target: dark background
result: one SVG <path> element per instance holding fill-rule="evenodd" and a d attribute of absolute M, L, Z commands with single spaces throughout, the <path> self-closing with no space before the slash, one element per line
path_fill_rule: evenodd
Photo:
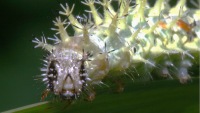
<path fill-rule="evenodd" d="M 71 7 L 73 3 L 80 4 L 79 0 L 66 0 L 64 1 L 58 0 L 5 0 L 0 2 L 0 25 L 1 29 L 0 34 L 0 111 L 2 111 L 30 104 L 40 101 L 41 91 L 42 93 L 43 87 L 38 80 L 33 80 L 37 77 L 35 76 L 40 74 L 40 67 L 43 65 L 41 60 L 43 55 L 43 51 L 39 48 L 34 50 L 35 43 L 31 43 L 35 36 L 40 38 L 43 34 L 47 37 L 52 37 L 55 32 L 50 30 L 51 27 L 54 27 L 52 21 L 58 14 L 58 10 L 61 10 L 59 3 L 68 3 Z M 75 12 L 81 12 L 77 6 Z"/>
<path fill-rule="evenodd" d="M 61 9 L 59 4 L 67 2 L 71 7 L 74 2 L 76 4 L 74 13 L 77 15 L 82 13 L 85 7 L 85 6 L 80 3 L 80 0 L 5 0 L 1 0 L 0 5 L 0 28 L 1 26 L 0 35 L 0 111 L 8 110 L 30 104 L 35 103 L 40 101 L 40 98 L 43 87 L 38 80 L 33 80 L 41 73 L 39 69 L 42 65 L 41 59 L 42 59 L 43 52 L 40 48 L 38 49 L 34 49 L 35 44 L 31 42 L 35 35 L 40 38 L 43 34 L 47 37 L 52 37 L 55 32 L 50 30 L 51 27 L 54 27 L 52 22 L 58 14 L 58 11 Z M 73 32 L 70 33 L 73 34 Z"/>

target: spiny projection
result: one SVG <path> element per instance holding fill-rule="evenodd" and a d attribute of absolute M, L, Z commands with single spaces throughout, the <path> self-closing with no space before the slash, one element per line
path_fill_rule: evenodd
<path fill-rule="evenodd" d="M 64 100 L 73 100 L 78 98 L 84 93 L 93 99 L 95 94 L 91 87 L 97 84 L 105 84 L 101 81 L 106 78 L 128 75 L 133 80 L 141 76 L 148 79 L 152 79 L 156 76 L 151 74 L 153 72 L 165 78 L 178 78 L 181 83 L 187 83 L 191 78 L 188 69 L 194 65 L 199 60 L 200 42 L 200 12 L 199 8 L 191 9 L 186 6 L 186 0 L 180 0 L 173 8 L 164 0 L 157 0 L 154 6 L 150 7 L 146 0 L 138 0 L 134 1 L 128 0 L 118 0 L 118 9 L 114 10 L 112 3 L 117 1 L 111 0 L 84 0 L 82 4 L 89 6 L 90 11 L 87 11 L 92 18 L 85 16 L 74 16 L 73 13 L 74 5 L 70 8 L 68 4 L 64 5 L 61 4 L 62 9 L 59 13 L 68 19 L 63 19 L 59 16 L 53 22 L 56 28 L 51 29 L 56 32 L 53 38 L 47 38 L 50 40 L 54 41 L 54 44 L 47 43 L 46 37 L 42 36 L 41 39 L 36 38 L 32 41 L 37 44 L 35 47 L 42 47 L 44 50 L 50 52 L 44 60 L 45 67 L 41 68 L 42 73 L 41 75 L 42 79 L 46 85 L 46 89 L 42 96 L 43 100 L 47 95 L 50 92 L 60 97 Z M 72 26 L 75 34 L 71 37 L 66 30 L 68 26 Z M 103 14 L 99 13 L 95 5 L 100 5 L 103 10 Z"/>

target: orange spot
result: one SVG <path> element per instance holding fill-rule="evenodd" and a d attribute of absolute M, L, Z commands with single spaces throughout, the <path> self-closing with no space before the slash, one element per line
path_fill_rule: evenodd
<path fill-rule="evenodd" d="M 88 95 L 88 96 L 85 100 L 90 102 L 94 100 L 96 95 L 96 92 L 95 91 L 91 91 Z"/>
<path fill-rule="evenodd" d="M 165 22 L 161 21 L 158 23 L 161 28 L 166 29 L 167 29 L 167 24 Z"/>
<path fill-rule="evenodd" d="M 191 32 L 191 28 L 192 29 L 190 25 L 183 21 L 184 20 L 179 19 L 177 22 L 177 25 L 182 29 L 187 32 Z"/>

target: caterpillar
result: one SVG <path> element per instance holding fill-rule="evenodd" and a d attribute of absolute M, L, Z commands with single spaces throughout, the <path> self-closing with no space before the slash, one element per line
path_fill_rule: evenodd
<path fill-rule="evenodd" d="M 133 80 L 141 76 L 148 79 L 152 79 L 158 75 L 162 77 L 171 79 L 178 78 L 181 83 L 186 83 L 191 80 L 190 71 L 189 69 L 195 66 L 199 67 L 200 35 L 200 12 L 199 8 L 191 9 L 186 6 L 186 0 L 181 0 L 172 8 L 168 3 L 168 1 L 162 0 L 157 0 L 153 7 L 148 4 L 146 0 L 138 0 L 134 1 L 130 0 L 118 0 L 118 9 L 114 9 L 112 3 L 117 1 L 111 0 L 85 0 L 81 2 L 90 7 L 89 16 L 73 16 L 73 10 L 76 5 L 70 6 L 61 4 L 62 11 L 58 13 L 68 19 L 62 19 L 61 16 L 57 17 L 53 22 L 56 28 L 51 29 L 56 32 L 53 38 L 48 38 L 48 40 L 42 35 L 41 39 L 35 38 L 32 42 L 36 43 L 35 48 L 40 47 L 49 53 L 44 60 L 44 67 L 40 69 L 43 73 L 41 75 L 42 80 L 46 86 L 41 98 L 45 99 L 50 92 L 64 100 L 74 101 L 84 93 L 89 96 L 89 100 L 93 100 L 95 94 L 91 87 L 97 84 L 104 84 L 103 80 L 110 77 L 117 77 L 123 75 L 127 75 Z M 66 30 L 70 26 L 72 26 L 74 33 L 71 37 Z M 103 13 L 102 15 L 97 9 L 97 5 L 102 7 Z M 55 43 L 48 43 L 49 40 Z M 121 87 L 121 82 L 117 82 Z"/>

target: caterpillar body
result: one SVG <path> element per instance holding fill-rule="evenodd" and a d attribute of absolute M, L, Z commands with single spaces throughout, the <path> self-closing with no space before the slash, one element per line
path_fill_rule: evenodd
<path fill-rule="evenodd" d="M 186 7 L 186 0 L 180 0 L 175 7 L 170 7 L 166 1 L 162 0 L 157 0 L 154 7 L 150 7 L 146 0 L 136 0 L 134 6 L 132 0 L 118 0 L 119 7 L 116 11 L 112 6 L 112 0 L 86 0 L 81 2 L 91 8 L 89 12 L 93 18 L 79 16 L 75 17 L 72 13 L 74 8 L 74 4 L 70 10 L 70 8 L 67 3 L 65 6 L 61 4 L 63 11 L 58 12 L 68 18 L 64 20 L 58 17 L 53 22 L 56 27 L 51 29 L 57 31 L 57 32 L 54 38 L 48 38 L 49 40 L 53 40 L 55 44 L 49 44 L 44 36 L 40 39 L 36 38 L 32 41 L 37 44 L 35 47 L 41 47 L 49 52 L 44 61 L 44 67 L 40 70 L 45 73 L 41 74 L 42 79 L 46 85 L 46 88 L 42 95 L 42 99 L 44 99 L 50 91 L 64 100 L 73 100 L 78 98 L 83 92 L 88 94 L 92 92 L 90 87 L 96 84 L 103 84 L 102 80 L 107 77 L 112 77 L 119 76 L 123 74 L 130 76 L 133 79 L 138 76 L 143 76 L 149 79 L 153 78 L 152 71 L 163 77 L 170 78 L 178 78 L 182 84 L 191 79 L 188 69 L 198 62 L 200 47 L 200 9 L 190 9 Z M 73 36 L 69 36 L 66 29 L 70 24 L 72 26 L 75 32 Z M 104 12 L 102 17 L 98 12 L 96 8 L 96 4 L 101 5 Z"/>

